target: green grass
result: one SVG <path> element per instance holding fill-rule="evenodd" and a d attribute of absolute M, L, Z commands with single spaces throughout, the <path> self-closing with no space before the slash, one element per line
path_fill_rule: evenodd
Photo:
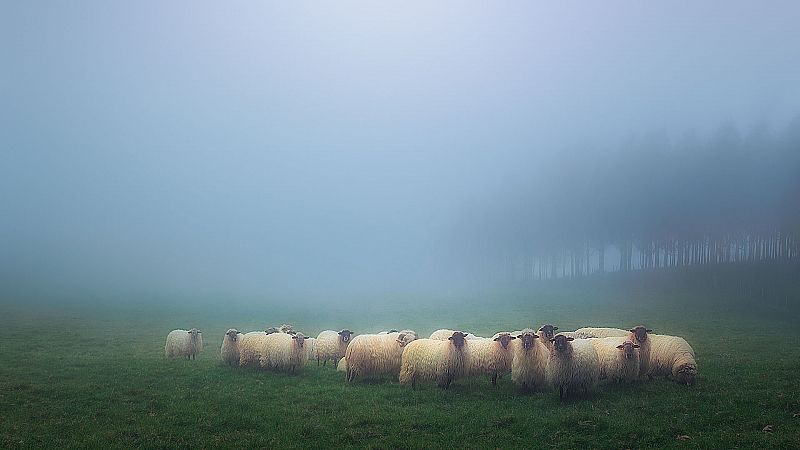
<path fill-rule="evenodd" d="M 560 292 L 501 296 L 480 301 L 445 300 L 415 307 L 367 305 L 360 308 L 314 309 L 310 308 L 232 307 L 211 304 L 190 308 L 130 304 L 119 308 L 1 304 L 0 316 L 0 447 L 56 448 L 73 447 L 159 448 L 258 447 L 303 448 L 359 447 L 382 448 L 800 448 L 800 361 L 800 332 L 797 312 L 744 305 L 731 306 L 688 295 L 667 297 L 645 293 Z M 604 386 L 591 398 L 560 403 L 554 393 L 521 394 L 506 376 L 494 389 L 485 378 L 458 382 L 447 392 L 428 384 L 414 391 L 391 379 L 348 385 L 333 368 L 310 364 L 297 376 L 226 367 L 216 357 L 226 327 L 251 330 L 285 322 L 293 323 L 310 335 L 323 329 L 347 327 L 358 332 L 409 326 L 424 335 L 439 327 L 461 328 L 483 335 L 552 321 L 564 330 L 590 324 L 628 326 L 643 322 L 660 332 L 685 336 L 698 353 L 699 375 L 698 385 L 687 388 L 662 379 L 625 386 Z M 163 359 L 163 339 L 171 328 L 201 327 L 207 347 L 196 361 Z M 771 434 L 761 431 L 767 425 L 774 425 Z"/>

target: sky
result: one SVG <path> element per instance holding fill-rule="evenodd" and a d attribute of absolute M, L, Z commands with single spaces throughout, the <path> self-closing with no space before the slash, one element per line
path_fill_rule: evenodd
<path fill-rule="evenodd" d="M 800 3 L 796 2 L 508 2 L 206 2 L 6 1 L 0 8 L 0 180 L 0 296 L 26 289 L 61 296 L 69 293 L 221 296 L 245 300 L 363 296 L 446 288 L 450 235 L 464 205 L 492 201 L 492 193 L 512 190 L 535 172 L 537 166 L 571 148 L 612 149 L 629 137 L 656 131 L 675 137 L 691 129 L 705 136 L 730 119 L 746 130 L 758 121 L 778 130 L 800 112 Z"/>

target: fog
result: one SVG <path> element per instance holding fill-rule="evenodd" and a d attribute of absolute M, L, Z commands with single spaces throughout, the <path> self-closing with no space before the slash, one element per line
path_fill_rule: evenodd
<path fill-rule="evenodd" d="M 743 260 L 758 259 L 756 233 L 796 227 L 797 212 L 800 135 L 800 42 L 797 38 L 798 2 L 705 2 L 701 4 L 474 2 L 127 2 L 6 2 L 1 8 L 0 163 L 0 298 L 8 301 L 21 293 L 114 299 L 140 295 L 167 297 L 213 296 L 242 301 L 441 295 L 467 291 L 477 284 L 542 277 L 535 258 L 560 255 L 579 240 L 587 273 L 612 269 L 630 239 L 634 255 L 647 255 L 641 237 L 656 228 L 676 242 L 687 229 L 707 240 L 720 228 L 745 235 Z M 774 256 L 797 257 L 797 242 L 783 233 Z M 652 181 L 669 169 L 694 183 Z M 688 227 L 672 213 L 685 205 L 680 217 L 716 217 Z M 642 268 L 661 266 L 660 253 L 638 257 Z M 755 218 L 748 232 L 726 226 Z M 587 222 L 609 228 L 596 238 Z M 675 260 L 664 250 L 664 266 Z M 742 180 L 756 166 L 761 173 Z"/>

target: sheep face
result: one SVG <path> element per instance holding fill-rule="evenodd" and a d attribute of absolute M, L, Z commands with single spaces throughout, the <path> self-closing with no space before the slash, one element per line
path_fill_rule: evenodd
<path fill-rule="evenodd" d="M 574 338 L 566 336 L 562 334 L 558 334 L 550 341 L 554 343 L 553 350 L 562 353 L 570 353 L 572 350 L 572 346 L 569 342 L 574 340 Z"/>
<path fill-rule="evenodd" d="M 534 346 L 534 340 L 540 337 L 531 331 L 524 331 L 523 333 L 519 334 L 516 338 L 520 339 L 522 343 L 523 349 L 529 350 Z"/>
<path fill-rule="evenodd" d="M 513 336 L 512 336 L 508 333 L 503 333 L 498 336 L 493 340 L 499 342 L 503 349 L 507 349 L 509 344 L 512 340 L 517 338 Z"/>
<path fill-rule="evenodd" d="M 629 331 L 634 334 L 637 341 L 641 343 L 645 342 L 647 339 L 647 333 L 652 333 L 652 330 L 640 325 L 635 327 Z"/>
<path fill-rule="evenodd" d="M 305 339 L 307 339 L 302 333 L 298 333 L 292 336 L 292 337 L 296 342 L 299 347 L 302 348 L 304 347 L 304 343 Z"/>
<path fill-rule="evenodd" d="M 234 329 L 229 329 L 226 333 L 226 335 L 230 340 L 235 341 L 238 339 L 238 334 L 240 334 L 240 332 L 238 330 Z"/>
<path fill-rule="evenodd" d="M 676 381 L 683 384 L 692 385 L 694 384 L 696 379 L 697 369 L 695 365 L 687 363 L 680 366 L 677 371 Z"/>
<path fill-rule="evenodd" d="M 353 333 L 349 330 L 348 329 L 344 329 L 338 333 L 340 337 L 340 340 L 345 343 L 349 342 Z"/>
<path fill-rule="evenodd" d="M 463 346 L 467 335 L 464 333 L 459 331 L 455 331 L 448 339 L 449 340 L 451 340 L 453 344 L 457 349 L 461 349 Z"/>
<path fill-rule="evenodd" d="M 625 359 L 629 360 L 634 358 L 635 354 L 633 350 L 640 347 L 640 346 L 629 341 L 625 341 L 624 343 L 617 346 L 616 348 L 621 349 Z"/>
<path fill-rule="evenodd" d="M 553 338 L 555 333 L 554 332 L 559 328 L 547 323 L 538 330 L 544 333 L 544 338 L 549 340 Z"/>
<path fill-rule="evenodd" d="M 201 331 L 195 328 L 193 328 L 186 332 L 191 336 L 192 341 L 193 340 L 196 340 L 197 338 L 201 333 Z"/>

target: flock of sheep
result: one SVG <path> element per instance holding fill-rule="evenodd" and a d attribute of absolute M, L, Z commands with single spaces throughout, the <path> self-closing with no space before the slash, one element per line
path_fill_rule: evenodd
<path fill-rule="evenodd" d="M 294 372 L 304 366 L 308 360 L 316 360 L 318 365 L 338 361 L 337 370 L 344 372 L 347 381 L 388 376 L 398 378 L 401 384 L 415 386 L 417 382 L 434 381 L 445 390 L 457 379 L 488 375 L 494 385 L 498 378 L 510 372 L 512 381 L 526 390 L 556 390 L 562 400 L 565 396 L 590 393 L 602 379 L 612 383 L 626 382 L 663 375 L 683 384 L 694 384 L 697 372 L 694 350 L 682 337 L 654 334 L 642 325 L 628 330 L 613 328 L 582 328 L 572 332 L 555 333 L 559 328 L 547 323 L 536 331 L 529 328 L 513 332 L 500 332 L 489 338 L 447 329 L 436 330 L 428 339 L 420 338 L 411 330 L 392 330 L 355 336 L 349 329 L 323 331 L 315 338 L 307 337 L 290 326 L 272 327 L 264 331 L 243 333 L 231 328 L 225 334 L 220 352 L 221 360 L 230 365 Z M 194 358 L 203 348 L 201 331 L 194 329 L 188 330 L 174 330 L 168 334 L 165 347 L 166 356 Z"/>

